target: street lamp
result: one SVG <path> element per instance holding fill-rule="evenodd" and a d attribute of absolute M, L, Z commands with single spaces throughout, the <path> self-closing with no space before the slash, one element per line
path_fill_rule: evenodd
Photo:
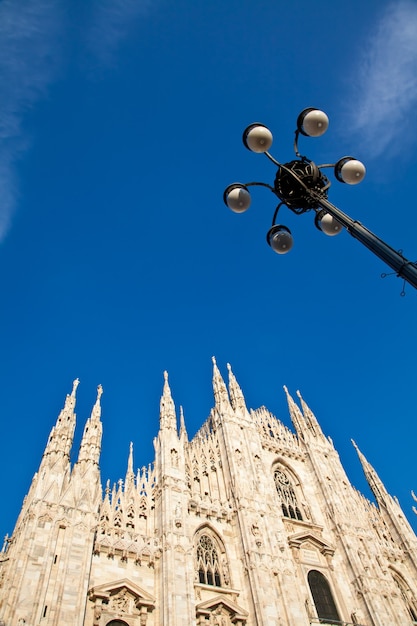
<path fill-rule="evenodd" d="M 313 108 L 306 108 L 298 115 L 294 143 L 295 160 L 282 164 L 269 153 L 273 140 L 272 132 L 263 124 L 255 123 L 247 127 L 243 134 L 243 143 L 247 149 L 256 153 L 262 153 L 278 167 L 273 186 L 263 182 L 233 183 L 227 187 L 223 196 L 225 204 L 235 213 L 244 213 L 251 205 L 251 196 L 248 188 L 252 186 L 262 186 L 270 189 L 279 201 L 273 216 L 272 225 L 267 234 L 267 242 L 276 253 L 285 254 L 290 251 L 293 245 L 293 238 L 289 228 L 276 222 L 280 207 L 285 206 L 298 216 L 313 210 L 315 226 L 326 235 L 335 236 L 345 229 L 393 269 L 398 276 L 417 288 L 417 264 L 406 259 L 401 252 L 396 251 L 359 222 L 349 217 L 328 200 L 328 193 L 331 183 L 322 170 L 326 168 L 333 168 L 335 177 L 339 182 L 351 185 L 359 184 L 365 176 L 366 170 L 364 165 L 354 157 L 348 156 L 340 158 L 337 162 L 318 165 L 305 156 L 301 155 L 298 149 L 298 140 L 300 136 L 318 137 L 326 132 L 329 122 L 327 115 L 321 110 Z"/>

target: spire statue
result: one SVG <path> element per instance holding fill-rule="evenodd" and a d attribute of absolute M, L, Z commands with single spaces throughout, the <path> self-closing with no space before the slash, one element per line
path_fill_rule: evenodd
<path fill-rule="evenodd" d="M 79 378 L 77 377 L 73 382 L 73 387 L 72 391 L 71 396 L 75 398 L 76 392 L 77 389 L 80 382 Z"/>
<path fill-rule="evenodd" d="M 125 485 L 133 485 L 134 483 L 135 475 L 133 469 L 133 442 L 130 442 L 128 459 L 127 470 L 125 480 Z"/>
<path fill-rule="evenodd" d="M 101 397 L 103 393 L 103 388 L 101 384 L 100 383 L 97 387 L 97 396 L 96 401 L 93 407 L 91 415 L 91 419 L 96 421 L 100 419 L 101 415 Z"/>
<path fill-rule="evenodd" d="M 175 405 L 172 396 L 171 391 L 168 380 L 168 372 L 164 370 L 164 382 L 163 391 L 160 402 L 160 427 L 163 428 L 176 429 L 177 426 L 176 421 L 176 416 Z"/>

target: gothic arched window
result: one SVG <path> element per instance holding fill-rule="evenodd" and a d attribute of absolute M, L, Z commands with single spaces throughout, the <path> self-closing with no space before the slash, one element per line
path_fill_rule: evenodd
<path fill-rule="evenodd" d="M 410 590 L 403 579 L 398 576 L 393 576 L 396 584 L 400 591 L 402 598 L 410 616 L 413 622 L 413 623 L 417 623 L 417 608 L 415 602 L 412 597 Z"/>
<path fill-rule="evenodd" d="M 274 480 L 278 495 L 281 501 L 282 512 L 284 516 L 294 519 L 302 520 L 303 518 L 300 508 L 298 504 L 295 490 L 289 477 L 284 471 L 277 469 L 274 473 Z"/>
<path fill-rule="evenodd" d="M 320 623 L 328 624 L 332 624 L 336 621 L 337 623 L 341 621 L 332 595 L 330 587 L 328 582 L 322 573 L 316 570 L 311 570 L 308 574 L 308 581 L 315 606 Z"/>
<path fill-rule="evenodd" d="M 219 558 L 219 551 L 212 537 L 207 534 L 204 534 L 199 537 L 196 554 L 198 578 L 199 583 L 221 587 L 223 582 L 221 571 L 221 564 Z"/>

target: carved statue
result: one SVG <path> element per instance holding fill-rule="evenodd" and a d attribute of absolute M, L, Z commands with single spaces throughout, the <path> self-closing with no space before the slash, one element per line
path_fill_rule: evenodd
<path fill-rule="evenodd" d="M 179 461 L 179 457 L 178 453 L 176 449 L 172 449 L 171 452 L 171 458 L 172 466 L 174 467 L 178 467 Z"/>
<path fill-rule="evenodd" d="M 182 513 L 182 509 L 181 504 L 182 503 L 178 502 L 175 508 L 175 510 L 174 514 L 176 519 L 181 519 Z"/>

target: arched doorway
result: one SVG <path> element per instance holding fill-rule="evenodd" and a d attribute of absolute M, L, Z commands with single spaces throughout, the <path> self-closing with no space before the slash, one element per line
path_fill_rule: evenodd
<path fill-rule="evenodd" d="M 113 620 L 109 622 L 108 622 L 106 626 L 129 626 L 125 621 L 119 620 Z"/>
<path fill-rule="evenodd" d="M 311 570 L 308 574 L 308 581 L 315 606 L 320 623 L 331 623 L 341 621 L 331 591 L 330 587 L 328 582 L 322 573 L 316 570 Z"/>

